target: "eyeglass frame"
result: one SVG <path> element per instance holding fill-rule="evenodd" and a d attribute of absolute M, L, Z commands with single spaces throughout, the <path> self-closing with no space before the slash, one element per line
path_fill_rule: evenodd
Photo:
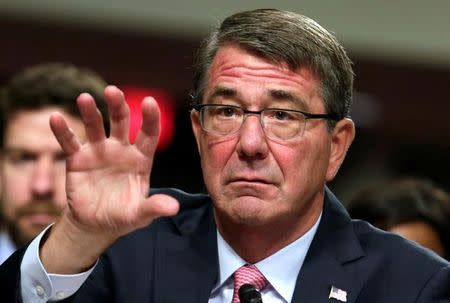
<path fill-rule="evenodd" d="M 238 133 L 248 115 L 258 115 L 261 126 L 264 131 L 265 127 L 262 118 L 262 113 L 269 110 L 273 111 L 280 110 L 278 111 L 291 112 L 298 113 L 304 116 L 305 122 L 310 119 L 321 119 L 337 121 L 343 120 L 337 115 L 332 113 L 324 114 L 316 114 L 294 109 L 272 108 L 265 108 L 261 110 L 257 111 L 248 110 L 240 106 L 223 104 L 205 103 L 207 104 L 195 104 L 191 105 L 191 110 L 195 110 L 199 113 L 200 119 L 200 124 L 203 130 L 207 132 L 215 134 L 221 136 L 230 136 Z M 215 107 L 213 106 L 229 107 L 237 109 L 242 110 L 243 116 L 242 121 L 239 128 L 234 132 L 229 133 L 224 135 L 212 132 L 205 129 L 203 125 L 203 118 L 202 109 L 208 107 Z M 287 140 L 289 139 L 284 139 L 277 137 L 277 139 L 283 140 Z M 303 134 L 303 130 L 301 133 Z"/>

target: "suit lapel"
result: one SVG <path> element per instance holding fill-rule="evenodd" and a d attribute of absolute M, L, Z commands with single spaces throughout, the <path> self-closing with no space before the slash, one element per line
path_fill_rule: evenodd
<path fill-rule="evenodd" d="M 174 223 L 180 233 L 168 232 L 159 232 L 158 237 L 159 248 L 157 248 L 155 277 L 153 278 L 155 289 L 155 302 L 175 303 L 184 302 L 207 302 L 212 289 L 217 281 L 218 273 L 218 265 L 217 240 L 216 229 L 212 213 L 211 202 L 208 206 L 198 209 L 192 210 L 190 215 L 174 218 Z"/>
<path fill-rule="evenodd" d="M 217 237 L 211 201 L 206 197 L 209 201 L 204 206 L 183 212 L 183 216 L 178 216 L 173 219 L 176 232 L 164 230 L 158 233 L 157 246 L 155 256 L 155 274 L 153 278 L 154 302 L 174 303 L 183 302 L 207 302 L 211 291 L 218 279 L 218 266 Z M 364 261 L 364 254 L 357 238 L 350 219 L 345 209 L 328 189 L 326 189 L 323 214 L 317 232 L 312 242 L 298 277 L 292 301 L 294 303 L 340 302 L 329 298 L 330 291 L 332 286 L 347 293 L 346 303 L 354 303 L 366 279 L 364 272 L 367 265 Z"/>
<path fill-rule="evenodd" d="M 317 232 L 312 242 L 298 277 L 296 289 L 295 289 L 292 302 L 301 303 L 340 302 L 339 300 L 333 299 L 329 299 L 330 291 L 333 286 L 337 289 L 346 292 L 346 302 L 351 303 L 355 301 L 364 282 L 364 279 L 360 271 L 360 266 L 356 266 L 364 256 L 362 249 L 356 236 L 350 219 L 346 211 L 330 191 L 326 189 L 323 214 Z"/>

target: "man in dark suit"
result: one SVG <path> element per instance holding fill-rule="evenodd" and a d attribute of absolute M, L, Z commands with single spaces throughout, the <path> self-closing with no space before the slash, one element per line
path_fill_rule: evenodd
<path fill-rule="evenodd" d="M 143 102 L 143 125 L 134 145 L 128 143 L 128 108 L 120 90 L 112 86 L 105 89 L 111 124 L 111 135 L 106 137 L 92 97 L 83 93 L 78 99 L 89 142 L 80 144 L 60 115 L 51 116 L 50 122 L 55 135 L 67 155 L 67 193 L 69 206 L 59 221 L 4 264 L 1 270 L 2 294 L 8 301 L 43 302 L 49 299 L 84 302 L 239 302 L 238 292 L 244 282 L 253 284 L 266 302 L 450 302 L 450 266 L 445 260 L 396 236 L 378 231 L 362 221 L 352 221 L 325 184 L 335 176 L 354 137 L 354 124 L 349 118 L 353 77 L 351 63 L 343 49 L 332 35 L 311 19 L 292 13 L 275 10 L 257 10 L 232 15 L 202 44 L 194 76 L 192 126 L 199 150 L 204 178 L 209 195 L 191 195 L 175 190 L 158 190 L 148 196 L 149 176 L 157 140 L 159 115 L 155 101 L 147 97 Z"/>

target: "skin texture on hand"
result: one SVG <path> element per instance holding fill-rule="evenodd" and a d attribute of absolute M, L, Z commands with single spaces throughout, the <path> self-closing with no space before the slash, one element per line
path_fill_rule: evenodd
<path fill-rule="evenodd" d="M 143 124 L 134 144 L 128 142 L 129 120 L 129 110 L 123 94 L 116 86 L 108 86 L 105 90 L 105 98 L 107 102 L 111 128 L 111 136 L 107 137 L 103 128 L 102 118 L 90 94 L 81 94 L 77 100 L 78 105 L 86 131 L 87 142 L 82 144 L 70 129 L 61 114 L 55 113 L 50 118 L 51 129 L 66 155 L 66 182 L 67 206 L 62 216 L 52 229 L 48 237 L 42 246 L 40 252 L 42 263 L 48 272 L 66 274 L 80 272 L 94 263 L 100 254 L 119 237 L 148 224 L 157 217 L 175 215 L 179 208 L 178 202 L 169 196 L 161 195 L 148 196 L 150 174 L 159 133 L 159 111 L 155 100 L 150 97 L 144 99 L 142 105 Z"/>

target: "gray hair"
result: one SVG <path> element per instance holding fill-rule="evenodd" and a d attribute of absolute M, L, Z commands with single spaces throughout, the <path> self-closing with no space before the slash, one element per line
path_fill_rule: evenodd
<path fill-rule="evenodd" d="M 194 73 L 192 95 L 194 104 L 201 103 L 210 67 L 219 48 L 225 45 L 237 45 L 256 55 L 267 59 L 276 64 L 286 63 L 291 70 L 295 70 L 302 66 L 306 67 L 321 80 L 321 93 L 326 111 L 339 119 L 349 117 L 351 108 L 354 74 L 352 68 L 352 63 L 341 44 L 337 41 L 336 37 L 313 20 L 305 16 L 290 12 L 273 9 L 259 9 L 251 11 L 245 11 L 230 16 L 223 21 L 217 30 L 213 31 L 203 42 L 200 47 L 194 65 Z M 334 127 L 335 121 L 328 120 L 329 130 Z"/>

